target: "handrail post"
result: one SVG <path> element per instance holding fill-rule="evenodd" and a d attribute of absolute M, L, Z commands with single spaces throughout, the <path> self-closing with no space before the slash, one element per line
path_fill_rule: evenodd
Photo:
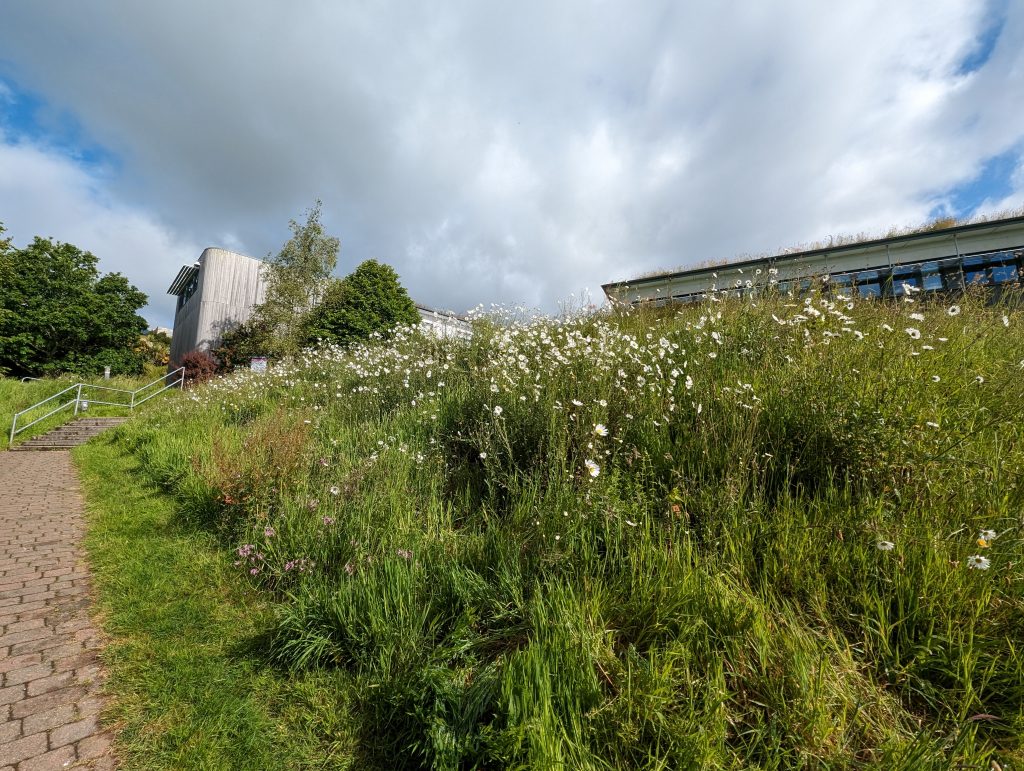
<path fill-rule="evenodd" d="M 9 437 L 8 448 L 10 448 L 13 444 L 14 437 L 16 432 L 15 432 L 18 415 L 18 413 L 16 413 L 13 418 Z"/>
<path fill-rule="evenodd" d="M 77 387 L 74 415 L 77 416 L 79 412 L 81 397 L 82 383 L 79 383 Z"/>

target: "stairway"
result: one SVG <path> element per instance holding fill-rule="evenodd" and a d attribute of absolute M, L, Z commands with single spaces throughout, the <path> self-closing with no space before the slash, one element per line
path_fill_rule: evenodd
<path fill-rule="evenodd" d="M 127 417 L 109 417 L 107 418 L 86 418 L 76 420 L 58 427 L 45 434 L 30 439 L 9 449 L 13 451 L 68 450 L 84 443 L 95 436 L 109 428 L 115 427 L 126 421 Z"/>

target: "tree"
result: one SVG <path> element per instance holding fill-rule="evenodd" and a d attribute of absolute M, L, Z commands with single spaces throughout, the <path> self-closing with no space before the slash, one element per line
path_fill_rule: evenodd
<path fill-rule="evenodd" d="M 367 260 L 358 266 L 354 272 L 340 281 L 334 280 L 328 287 L 323 300 L 306 317 L 304 340 L 305 344 L 313 344 L 320 340 L 346 345 L 369 338 L 373 333 L 387 334 L 397 326 L 417 324 L 420 320 L 420 316 L 394 269 L 375 260 Z"/>
<path fill-rule="evenodd" d="M 251 358 L 270 355 L 275 349 L 274 336 L 271 329 L 258 318 L 252 317 L 246 321 L 224 332 L 217 347 L 211 352 L 218 362 L 222 372 L 233 372 L 237 367 L 249 365 Z"/>
<path fill-rule="evenodd" d="M 135 348 L 147 322 L 136 312 L 147 303 L 147 297 L 118 273 L 101 275 L 97 268 L 97 257 L 72 245 L 38 237 L 24 249 L 13 248 L 8 241 L 0 241 L 0 368 L 16 376 L 34 376 L 64 372 L 101 373 L 106 365 L 117 374 L 140 374 L 144 366 L 144 357 Z"/>
<path fill-rule="evenodd" d="M 325 234 L 320 221 L 321 202 L 317 200 L 313 208 L 307 211 L 306 223 L 302 225 L 293 220 L 288 223 L 293 235 L 276 257 L 269 259 L 267 265 L 267 288 L 264 302 L 254 309 L 253 320 L 245 331 L 262 334 L 269 332 L 268 338 L 262 342 L 268 347 L 259 354 L 277 356 L 296 352 L 301 344 L 302 319 L 321 297 L 335 267 L 340 246 L 339 240 Z M 236 334 L 232 342 L 246 348 L 245 342 Z"/>

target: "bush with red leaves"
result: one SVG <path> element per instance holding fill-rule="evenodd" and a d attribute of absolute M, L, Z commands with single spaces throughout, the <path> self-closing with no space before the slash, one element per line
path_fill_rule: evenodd
<path fill-rule="evenodd" d="M 218 371 L 218 360 L 207 351 L 198 350 L 189 352 L 182 356 L 177 366 L 184 367 L 184 386 L 190 386 L 200 384 L 212 378 Z"/>

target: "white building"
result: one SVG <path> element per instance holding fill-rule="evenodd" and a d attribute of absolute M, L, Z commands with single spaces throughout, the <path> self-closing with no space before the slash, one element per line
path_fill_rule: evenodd
<path fill-rule="evenodd" d="M 263 302 L 265 295 L 265 263 L 252 257 L 212 247 L 204 250 L 196 263 L 182 267 L 167 292 L 178 297 L 177 301 L 170 357 L 171 362 L 178 362 L 183 355 L 194 350 L 209 350 L 217 345 L 225 332 L 241 324 L 251 316 L 254 306 Z"/>
<path fill-rule="evenodd" d="M 182 267 L 167 292 L 178 297 L 174 323 L 170 358 L 172 362 L 180 362 L 180 357 L 193 350 L 209 350 L 216 347 L 224 333 L 249 319 L 255 306 L 264 301 L 266 288 L 266 264 L 260 260 L 225 250 L 211 247 L 204 250 L 196 263 Z M 440 337 L 471 338 L 473 328 L 466 319 L 451 312 L 438 310 L 416 304 L 425 330 Z"/>

